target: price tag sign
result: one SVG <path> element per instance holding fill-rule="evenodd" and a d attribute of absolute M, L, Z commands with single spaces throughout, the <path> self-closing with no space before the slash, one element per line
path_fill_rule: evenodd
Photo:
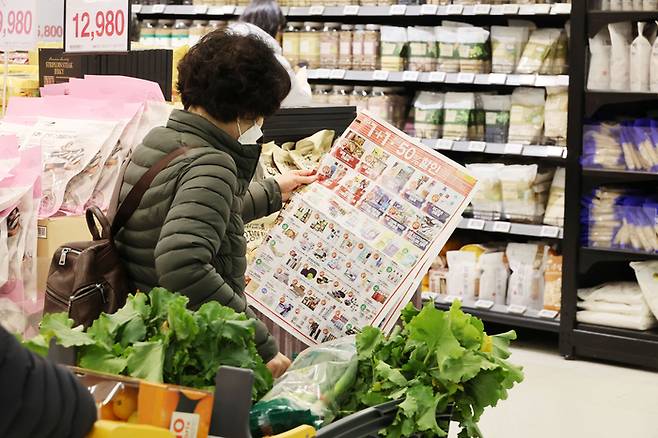
<path fill-rule="evenodd" d="M 56 42 L 61 43 L 63 39 L 64 0 L 49 0 L 39 2 L 37 13 L 38 19 L 37 36 L 38 42 Z"/>
<path fill-rule="evenodd" d="M 563 148 L 562 153 L 562 158 L 565 159 L 568 157 L 568 150 L 565 146 L 565 148 Z"/>
<path fill-rule="evenodd" d="M 4 0 L 0 5 L 2 5 L 0 12 L 0 50 L 30 50 L 36 47 L 38 22 L 37 11 L 37 0 Z"/>
<path fill-rule="evenodd" d="M 389 75 L 388 71 L 381 70 L 377 70 L 373 72 L 373 77 L 372 75 L 373 80 L 380 81 L 384 81 L 388 80 Z"/>
<path fill-rule="evenodd" d="M 470 229 L 479 230 L 483 230 L 485 226 L 485 222 L 484 220 L 476 219 L 468 219 L 466 225 L 467 228 Z"/>
<path fill-rule="evenodd" d="M 521 155 L 523 151 L 523 145 L 521 144 L 515 144 L 509 143 L 505 145 L 504 153 L 506 154 L 513 155 Z"/>
<path fill-rule="evenodd" d="M 490 84 L 505 84 L 505 83 L 507 79 L 507 74 L 501 73 L 491 73 L 488 80 Z"/>
<path fill-rule="evenodd" d="M 492 6 L 490 5 L 485 4 L 481 4 L 479 5 L 475 5 L 474 7 L 474 11 L 475 15 L 488 15 L 490 12 Z"/>
<path fill-rule="evenodd" d="M 321 15 L 323 14 L 325 9 L 324 6 L 321 5 L 318 5 L 310 7 L 309 11 L 309 15 Z"/>
<path fill-rule="evenodd" d="M 492 5 L 491 7 L 490 14 L 493 15 L 504 15 L 505 13 L 505 5 Z"/>
<path fill-rule="evenodd" d="M 527 310 L 527 306 L 515 305 L 511 305 L 507 307 L 507 312 L 509 313 L 521 315 L 525 313 Z"/>
<path fill-rule="evenodd" d="M 133 4 L 132 7 L 132 12 L 136 14 L 139 14 L 141 12 L 142 6 L 141 4 Z"/>
<path fill-rule="evenodd" d="M 407 5 L 399 4 L 395 4 L 397 5 L 391 5 L 389 12 L 390 15 L 405 15 L 407 9 Z"/>
<path fill-rule="evenodd" d="M 334 69 L 330 71 L 329 75 L 328 75 L 330 79 L 344 79 L 346 74 L 346 70 L 340 69 Z"/>
<path fill-rule="evenodd" d="M 453 146 L 454 141 L 452 140 L 442 139 L 438 139 L 436 145 L 436 149 L 441 150 L 451 150 Z"/>
<path fill-rule="evenodd" d="M 541 237 L 555 238 L 559 236 L 559 231 L 560 231 L 559 227 L 552 226 L 548 226 L 544 225 L 546 226 L 542 226 L 541 233 Z"/>
<path fill-rule="evenodd" d="M 421 6 L 420 13 L 422 15 L 436 15 L 438 10 L 438 5 L 435 5 L 425 4 Z"/>
<path fill-rule="evenodd" d="M 550 319 L 554 319 L 558 316 L 559 312 L 553 310 L 543 309 L 539 311 L 538 316 L 541 318 Z"/>
<path fill-rule="evenodd" d="M 527 4 L 525 5 L 521 5 L 518 11 L 519 16 L 520 15 L 534 15 L 535 13 L 534 5 Z"/>
<path fill-rule="evenodd" d="M 495 221 L 493 225 L 493 231 L 495 232 L 504 233 L 508 233 L 511 229 L 511 223 L 502 221 Z"/>
<path fill-rule="evenodd" d="M 508 74 L 506 84 L 512 86 L 516 86 L 521 85 L 521 75 L 515 74 Z"/>
<path fill-rule="evenodd" d="M 418 81 L 420 74 L 418 71 L 406 71 L 403 73 L 402 80 L 405 81 L 414 82 Z"/>
<path fill-rule="evenodd" d="M 572 6 L 571 8 L 571 3 L 555 3 L 557 4 L 553 4 L 551 10 L 551 14 L 556 15 L 569 15 L 571 12 Z"/>
<path fill-rule="evenodd" d="M 452 303 L 457 300 L 460 300 L 460 297 L 452 295 L 448 295 L 444 297 L 444 301 L 448 303 Z"/>
<path fill-rule="evenodd" d="M 167 6 L 163 4 L 159 4 L 157 5 L 153 5 L 151 11 L 152 13 L 156 14 L 160 14 L 165 12 L 166 7 Z"/>
<path fill-rule="evenodd" d="M 475 79 L 475 74 L 473 73 L 459 73 L 457 77 L 457 81 L 460 83 L 473 83 Z"/>
<path fill-rule="evenodd" d="M 463 10 L 463 5 L 449 5 L 447 8 L 447 14 L 450 15 L 461 15 Z"/>
<path fill-rule="evenodd" d="M 124 52 L 130 49 L 129 29 L 131 20 L 130 11 L 130 0 L 66 0 L 64 27 L 64 50 L 69 53 L 116 52 Z"/>
<path fill-rule="evenodd" d="M 446 78 L 446 73 L 444 72 L 431 72 L 429 75 L 429 81 L 432 82 L 444 82 Z"/>
<path fill-rule="evenodd" d="M 551 10 L 551 5 L 549 4 L 535 4 L 533 8 L 535 14 L 540 15 L 549 14 Z"/>
<path fill-rule="evenodd" d="M 477 308 L 490 310 L 494 305 L 494 302 L 489 300 L 477 300 L 474 305 Z"/>
<path fill-rule="evenodd" d="M 486 149 L 486 143 L 481 141 L 470 141 L 469 144 L 469 151 L 474 152 L 484 152 Z"/>
<path fill-rule="evenodd" d="M 506 15 L 514 15 L 518 14 L 519 10 L 519 5 L 513 4 L 506 4 L 501 6 L 503 6 L 503 14 Z"/>
<path fill-rule="evenodd" d="M 343 10 L 343 14 L 347 16 L 354 15 L 358 15 L 359 11 L 359 6 L 357 5 L 346 5 Z"/>
<path fill-rule="evenodd" d="M 202 15 L 207 13 L 209 8 L 208 5 L 195 5 L 194 8 L 194 13 L 198 15 Z M 135 6 L 137 5 L 133 5 L 133 11 L 135 10 Z"/>
<path fill-rule="evenodd" d="M 559 75 L 557 78 L 557 84 L 560 86 L 569 86 L 569 76 L 567 75 Z"/>
<path fill-rule="evenodd" d="M 474 6 L 470 5 L 466 5 L 463 9 L 462 15 L 466 15 L 470 16 L 475 15 L 475 10 Z"/>
<path fill-rule="evenodd" d="M 520 85 L 529 86 L 534 86 L 536 82 L 536 76 L 534 75 L 529 75 L 525 74 L 527 75 L 520 75 Z"/>
<path fill-rule="evenodd" d="M 555 146 L 549 146 L 547 151 L 547 156 L 552 157 L 560 158 L 562 155 L 564 149 L 563 147 Z"/>

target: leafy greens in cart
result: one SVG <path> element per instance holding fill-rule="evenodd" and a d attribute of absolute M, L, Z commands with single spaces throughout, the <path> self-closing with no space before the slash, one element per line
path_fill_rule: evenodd
<path fill-rule="evenodd" d="M 446 425 L 437 424 L 436 414 L 445 412 L 453 405 L 453 420 L 458 421 L 462 428 L 460 438 L 482 436 L 477 424 L 486 407 L 496 405 L 499 400 L 506 399 L 508 390 L 523 380 L 522 368 L 508 362 L 510 341 L 517 337 L 513 331 L 492 337 L 485 333 L 482 321 L 463 312 L 459 302 L 455 301 L 449 311 L 444 312 L 436 309 L 432 302 L 419 311 L 409 304 L 402 312 L 403 327 L 397 326 L 388 338 L 377 328 L 367 327 L 357 336 L 358 370 L 355 386 L 350 392 L 350 398 L 342 406 L 344 415 L 392 400 L 403 399 L 394 423 L 381 433 L 387 437 L 408 437 L 420 435 L 424 437 L 447 436 Z"/>
<path fill-rule="evenodd" d="M 139 293 L 129 296 L 125 306 L 112 315 L 103 314 L 84 332 L 81 327 L 72 328 L 73 321 L 64 313 L 45 315 L 41 323 L 39 335 L 26 342 L 26 346 L 43 355 L 47 354 L 48 346 L 53 337 L 63 347 L 78 347 L 78 366 L 105 373 L 121 374 L 156 382 L 163 382 L 198 388 L 212 388 L 217 370 L 223 365 L 252 369 L 255 375 L 254 398 L 258 399 L 272 387 L 272 377 L 257 352 L 254 339 L 255 321 L 249 319 L 243 314 L 214 302 L 205 303 L 195 312 L 187 308 L 188 298 L 156 287 L 148 294 Z"/>

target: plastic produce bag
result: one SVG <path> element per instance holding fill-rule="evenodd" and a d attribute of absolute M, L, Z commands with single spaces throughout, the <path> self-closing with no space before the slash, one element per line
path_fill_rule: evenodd
<path fill-rule="evenodd" d="M 260 437 L 284 432 L 304 424 L 313 426 L 317 429 L 333 421 L 338 408 L 337 401 L 351 389 L 355 380 L 358 364 L 354 336 L 339 339 L 306 349 L 298 356 L 284 375 L 276 381 L 273 388 L 251 410 L 250 426 L 253 437 Z"/>

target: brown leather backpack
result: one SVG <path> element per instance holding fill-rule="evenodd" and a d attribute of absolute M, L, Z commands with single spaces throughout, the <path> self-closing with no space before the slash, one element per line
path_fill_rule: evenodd
<path fill-rule="evenodd" d="M 138 207 L 143 196 L 159 172 L 178 156 L 185 152 L 187 148 L 178 148 L 163 158 L 146 172 L 129 193 L 116 212 L 112 225 L 100 209 L 91 206 L 86 212 L 86 221 L 94 241 L 70 243 L 59 248 L 54 254 L 47 280 L 44 313 L 67 312 L 76 325 L 81 324 L 87 328 L 102 312 L 113 313 L 124 305 L 128 294 L 134 291 L 126 275 L 118 252 L 114 243 L 113 237 L 126 223 Z M 101 226 L 99 231 L 97 223 Z"/>

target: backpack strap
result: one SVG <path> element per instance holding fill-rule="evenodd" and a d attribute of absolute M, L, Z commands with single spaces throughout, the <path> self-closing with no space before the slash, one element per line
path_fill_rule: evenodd
<path fill-rule="evenodd" d="M 124 227 L 127 222 L 137 209 L 144 195 L 157 175 L 169 165 L 173 160 L 187 151 L 187 147 L 179 147 L 160 160 L 153 166 L 142 176 L 131 190 L 118 208 L 111 227 L 111 235 L 114 236 L 120 229 Z"/>

